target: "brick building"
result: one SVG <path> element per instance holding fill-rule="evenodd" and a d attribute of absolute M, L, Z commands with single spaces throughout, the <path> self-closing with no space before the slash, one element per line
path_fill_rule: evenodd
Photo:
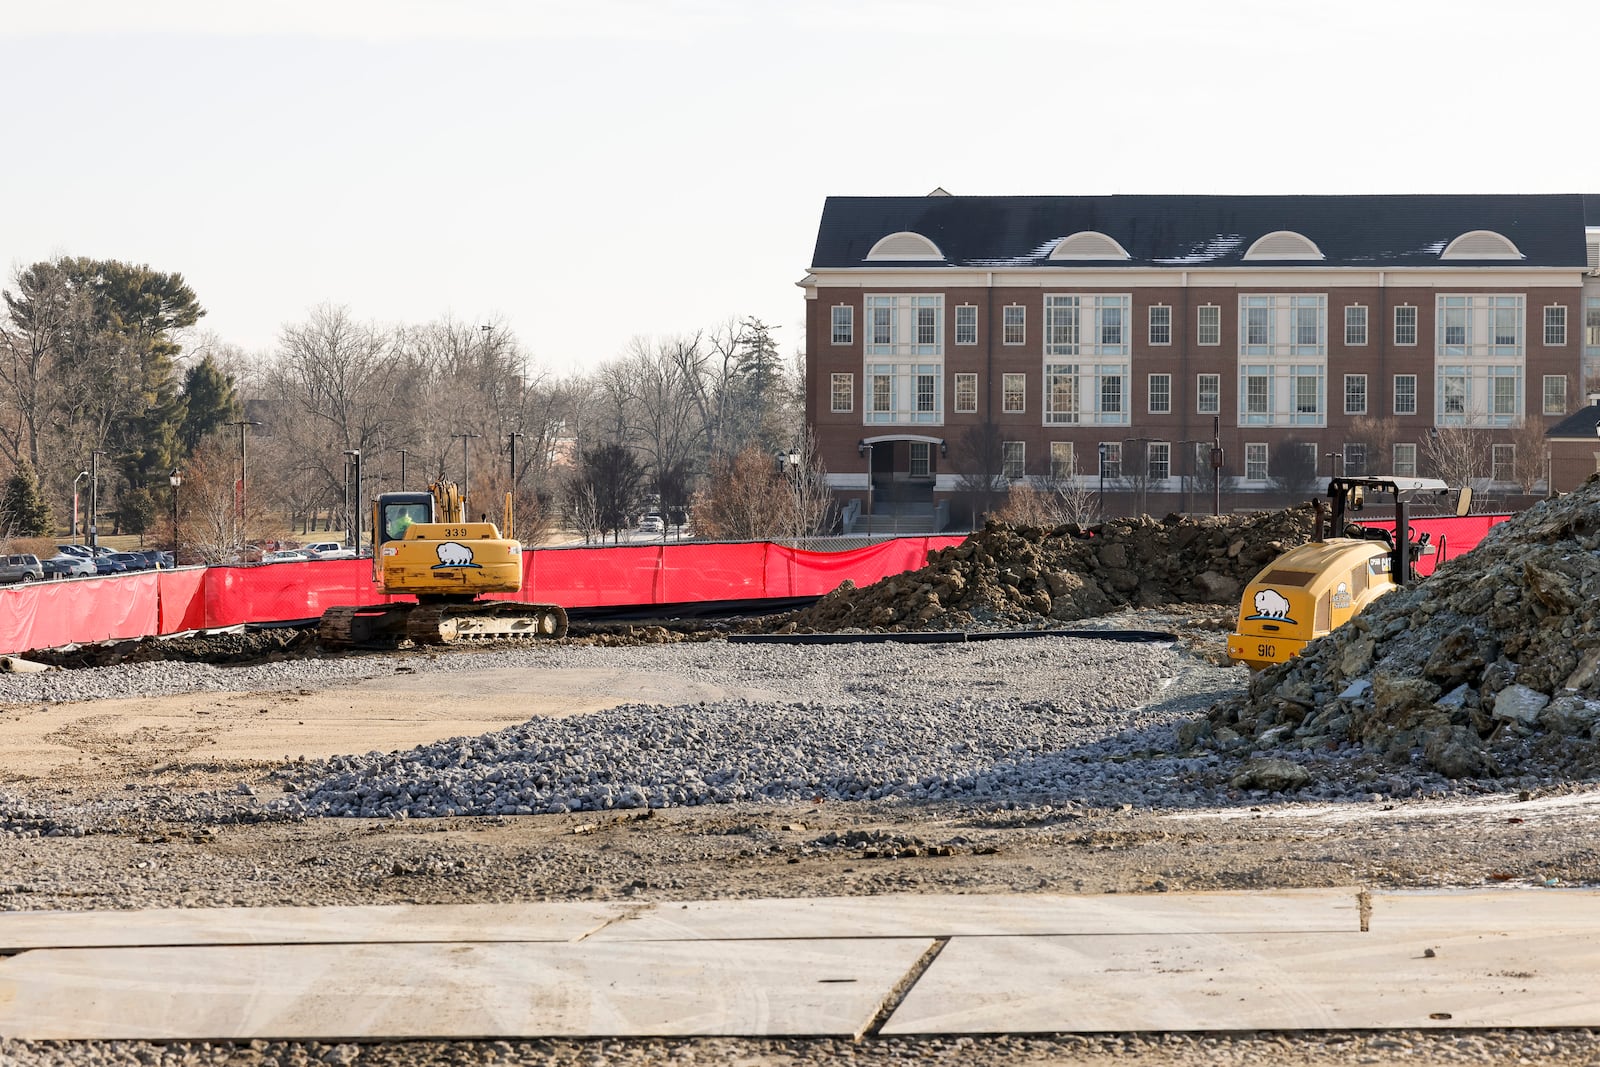
<path fill-rule="evenodd" d="M 1110 512 L 1211 510 L 1213 436 L 1222 449 L 1223 507 L 1268 506 L 1338 466 L 1347 473 L 1429 474 L 1429 435 L 1466 428 L 1487 453 L 1478 492 L 1520 492 L 1530 454 L 1546 448 L 1538 434 L 1583 410 L 1600 382 L 1600 195 L 1511 195 L 962 197 L 936 192 L 928 197 L 829 197 L 807 278 L 807 421 L 845 512 L 926 513 L 980 484 L 1061 479 L 1123 495 L 1107 504 Z M 1596 470 L 1595 448 L 1563 439 L 1543 461 L 1558 491 Z"/>

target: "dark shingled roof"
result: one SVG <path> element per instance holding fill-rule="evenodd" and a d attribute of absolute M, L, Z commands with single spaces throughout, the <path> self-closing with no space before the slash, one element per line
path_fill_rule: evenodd
<path fill-rule="evenodd" d="M 1596 428 L 1600 423 L 1600 404 L 1591 404 L 1564 419 L 1547 430 L 1545 436 L 1552 438 L 1577 438 L 1600 441 Z"/>
<path fill-rule="evenodd" d="M 933 240 L 946 257 L 945 262 L 921 261 L 902 264 L 921 267 L 1160 267 L 1239 266 L 1252 242 L 1273 231 L 1294 231 L 1312 240 L 1324 254 L 1324 260 L 1279 261 L 1281 265 L 1393 267 L 1518 265 L 1582 268 L 1586 265 L 1585 225 L 1600 216 L 1600 196 L 1593 194 L 1488 195 L 1202 196 L 1157 195 L 1027 196 L 829 197 L 825 204 L 812 263 L 814 269 L 864 267 L 869 250 L 884 236 L 906 230 Z M 1439 252 L 1454 238 L 1474 230 L 1492 230 L 1511 240 L 1525 257 L 1520 260 L 1439 260 Z M 1115 239 L 1130 253 L 1130 260 L 1049 261 L 1050 250 L 1062 239 L 1080 231 L 1099 231 Z M 895 264 L 877 259 L 870 266 Z"/>

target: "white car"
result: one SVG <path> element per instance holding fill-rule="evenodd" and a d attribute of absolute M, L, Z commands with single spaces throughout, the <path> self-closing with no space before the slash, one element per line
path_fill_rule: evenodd
<path fill-rule="evenodd" d="M 290 550 L 280 550 L 264 553 L 261 559 L 261 563 L 276 563 L 306 561 L 311 558 L 302 552 Z"/>
<path fill-rule="evenodd" d="M 640 532 L 652 534 L 660 534 L 664 532 L 665 528 L 664 522 L 660 516 L 652 514 L 643 517 L 640 521 L 638 528 Z"/>

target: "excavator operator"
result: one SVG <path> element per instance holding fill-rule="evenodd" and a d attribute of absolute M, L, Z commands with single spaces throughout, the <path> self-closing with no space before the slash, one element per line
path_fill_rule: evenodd
<path fill-rule="evenodd" d="M 390 508 L 385 525 L 385 540 L 394 540 L 403 539 L 408 528 L 417 522 L 426 522 L 429 518 L 426 505 L 417 503 L 401 505 Z"/>

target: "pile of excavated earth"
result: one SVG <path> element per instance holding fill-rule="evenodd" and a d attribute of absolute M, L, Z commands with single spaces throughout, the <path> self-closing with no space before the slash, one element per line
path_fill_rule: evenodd
<path fill-rule="evenodd" d="M 930 553 L 927 566 L 859 589 L 848 581 L 807 609 L 795 614 L 784 626 L 797 632 L 833 632 L 847 629 L 926 630 L 1050 626 L 1113 613 L 1121 609 L 1183 604 L 1236 605 L 1242 589 L 1267 563 L 1313 536 L 1313 509 L 1302 507 L 1241 517 L 1170 517 L 1162 521 L 1144 517 L 1109 521 L 1091 528 L 1071 523 L 1047 529 L 992 522 L 960 544 Z"/>
<path fill-rule="evenodd" d="M 1572 777 L 1592 775 L 1599 766 L 1595 742 L 1600 730 L 1600 476 L 1568 495 L 1549 500 L 1495 528 L 1473 551 L 1443 564 L 1423 583 L 1385 596 L 1349 623 L 1308 647 L 1299 657 L 1254 676 L 1246 695 L 1219 703 L 1194 738 L 1224 748 L 1311 750 L 1354 743 L 1399 763 L 1420 763 L 1450 778 L 1495 777 L 1530 758 Z"/>

